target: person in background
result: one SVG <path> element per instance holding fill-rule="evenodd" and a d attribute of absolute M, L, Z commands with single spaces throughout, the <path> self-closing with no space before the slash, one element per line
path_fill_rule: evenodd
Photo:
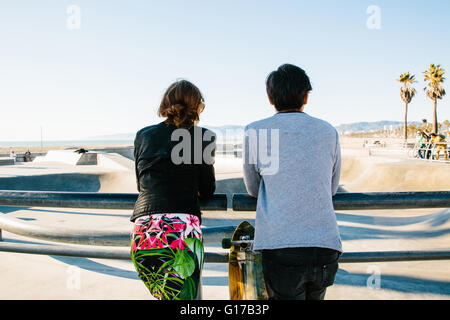
<path fill-rule="evenodd" d="M 211 198 L 215 191 L 214 157 L 215 153 L 215 133 L 196 125 L 205 106 L 202 94 L 195 85 L 185 80 L 181 80 L 172 84 L 164 94 L 158 112 L 159 116 L 166 118 L 163 122 L 146 127 L 137 132 L 134 143 L 135 169 L 139 194 L 130 220 L 135 223 L 131 239 L 131 257 L 140 278 L 154 297 L 163 300 L 186 300 L 199 299 L 201 295 L 201 276 L 204 254 L 199 200 Z"/>
<path fill-rule="evenodd" d="M 416 141 L 416 145 L 418 149 L 418 156 L 423 159 L 425 156 L 425 151 L 426 145 L 425 140 L 426 142 L 426 137 L 424 133 L 423 132 L 419 130 L 418 132 L 417 130 Z"/>
<path fill-rule="evenodd" d="M 275 115 L 247 125 L 245 129 L 243 170 L 245 186 L 249 195 L 257 198 L 254 250 L 261 251 L 263 272 L 269 299 L 282 299 L 315 300 L 324 299 L 327 287 L 333 284 L 338 268 L 338 260 L 342 251 L 340 235 L 333 206 L 332 197 L 338 191 L 341 163 L 341 156 L 338 133 L 329 123 L 311 116 L 304 112 L 312 87 L 309 78 L 301 68 L 287 63 L 268 75 L 266 86 L 269 101 L 275 108 Z"/>
<path fill-rule="evenodd" d="M 14 165 L 16 162 L 17 154 L 13 151 L 11 151 L 10 154 L 10 159 L 11 157 L 14 161 Z"/>
<path fill-rule="evenodd" d="M 435 145 L 435 159 L 438 160 L 439 160 L 440 156 L 440 151 L 442 150 L 444 154 L 444 160 L 446 160 L 448 159 L 447 148 L 447 144 L 444 135 L 436 134 L 432 133 L 432 143 L 436 144 Z"/>
<path fill-rule="evenodd" d="M 31 153 L 28 149 L 26 153 L 25 154 L 25 158 L 24 156 L 25 162 L 32 162 Z"/>

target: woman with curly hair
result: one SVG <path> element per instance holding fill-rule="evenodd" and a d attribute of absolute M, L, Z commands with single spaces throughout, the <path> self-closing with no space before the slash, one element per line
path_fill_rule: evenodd
<path fill-rule="evenodd" d="M 205 107 L 203 97 L 199 89 L 189 81 L 181 80 L 172 84 L 164 94 L 158 112 L 159 116 L 166 118 L 163 122 L 143 128 L 136 134 L 134 155 L 137 183 L 139 193 L 131 219 L 134 224 L 134 229 L 131 238 L 131 253 L 133 262 L 140 278 L 155 298 L 165 300 L 184 300 L 199 299 L 201 294 L 200 282 L 204 255 L 199 200 L 213 197 L 215 189 L 214 159 L 215 147 L 215 134 L 208 130 L 197 126 L 200 114 Z"/>

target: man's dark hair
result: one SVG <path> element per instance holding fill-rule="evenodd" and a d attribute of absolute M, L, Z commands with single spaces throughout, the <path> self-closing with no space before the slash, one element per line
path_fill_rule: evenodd
<path fill-rule="evenodd" d="M 277 70 L 270 73 L 266 80 L 266 88 L 268 96 L 278 111 L 282 111 L 288 109 L 301 108 L 304 103 L 305 96 L 312 88 L 309 78 L 303 69 L 290 64 L 284 64 L 277 69 Z"/>

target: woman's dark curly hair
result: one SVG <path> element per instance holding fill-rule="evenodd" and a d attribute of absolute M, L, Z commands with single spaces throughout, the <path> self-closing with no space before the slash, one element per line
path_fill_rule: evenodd
<path fill-rule="evenodd" d="M 158 112 L 159 116 L 167 118 L 166 122 L 171 123 L 178 127 L 191 128 L 195 122 L 199 120 L 199 114 L 203 111 L 204 105 L 203 106 L 204 99 L 199 89 L 195 85 L 188 81 L 184 80 L 179 80 L 174 83 L 168 88 L 163 96 Z"/>

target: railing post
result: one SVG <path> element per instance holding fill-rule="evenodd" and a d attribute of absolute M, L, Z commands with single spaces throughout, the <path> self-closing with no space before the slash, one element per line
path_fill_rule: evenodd
<path fill-rule="evenodd" d="M 0 229 L 0 241 L 3 241 L 2 236 L 2 229 Z"/>

